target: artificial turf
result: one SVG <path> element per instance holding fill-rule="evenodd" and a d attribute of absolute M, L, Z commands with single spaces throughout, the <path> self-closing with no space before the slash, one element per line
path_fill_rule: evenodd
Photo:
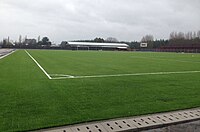
<path fill-rule="evenodd" d="M 83 122 L 129 116 L 139 115 L 151 113 L 196 107 L 200 107 L 200 73 L 182 74 L 156 75 L 140 76 L 128 76 L 116 77 L 94 78 L 73 79 L 53 80 L 49 80 L 40 69 L 26 53 L 24 50 L 19 50 L 9 56 L 0 60 L 0 131 L 24 131 Z M 81 75 L 98 75 L 138 73 L 169 71 L 200 71 L 200 54 L 161 53 L 141 52 L 114 52 L 92 51 L 64 51 L 42 50 L 27 50 L 40 64 L 49 74 L 65 74 L 78 76 Z"/>

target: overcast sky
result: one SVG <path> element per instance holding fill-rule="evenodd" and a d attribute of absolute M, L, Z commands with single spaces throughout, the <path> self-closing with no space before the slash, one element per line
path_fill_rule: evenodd
<path fill-rule="evenodd" d="M 0 36 L 1 38 L 9 36 L 14 40 L 18 39 L 20 34 L 24 36 L 26 35 L 30 38 L 37 38 L 39 35 L 44 36 L 48 36 L 50 40 L 59 43 L 63 40 L 86 39 L 92 39 L 96 37 L 101 37 L 105 38 L 110 37 L 115 37 L 119 40 L 133 41 L 134 40 L 141 40 L 142 36 L 148 34 L 152 34 L 154 38 L 165 39 L 169 37 L 170 32 L 175 31 L 180 31 L 184 32 L 191 31 L 196 31 L 200 30 L 200 0 L 0 0 Z"/>

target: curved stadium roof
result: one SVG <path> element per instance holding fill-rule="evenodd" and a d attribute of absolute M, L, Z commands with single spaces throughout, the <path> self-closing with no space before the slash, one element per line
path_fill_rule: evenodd
<path fill-rule="evenodd" d="M 74 46 L 72 45 L 77 46 L 87 46 L 94 47 L 92 46 L 97 47 L 106 47 L 119 48 L 117 47 L 123 48 L 121 47 L 126 48 L 124 47 L 128 48 L 129 46 L 127 44 L 121 43 L 99 43 L 85 42 L 68 42 L 68 44 Z"/>

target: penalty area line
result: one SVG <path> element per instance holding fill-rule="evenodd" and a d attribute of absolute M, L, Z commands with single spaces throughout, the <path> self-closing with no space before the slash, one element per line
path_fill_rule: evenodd
<path fill-rule="evenodd" d="M 74 79 L 89 78 L 97 78 L 112 77 L 116 77 L 131 76 L 138 76 L 153 75 L 162 75 L 177 74 L 187 74 L 196 73 L 200 73 L 200 71 L 179 71 L 175 72 L 162 72 L 146 73 L 140 73 L 126 74 L 122 74 L 106 75 L 99 75 L 83 76 L 77 76 L 65 75 L 61 74 L 60 78 L 58 75 L 60 74 L 57 74 L 58 77 L 52 78 L 53 80 L 68 79 Z"/>
<path fill-rule="evenodd" d="M 43 72 L 50 80 L 52 79 L 50 75 L 46 72 L 42 66 L 30 55 L 28 51 L 25 50 L 25 51 L 27 54 L 37 65 Z"/>

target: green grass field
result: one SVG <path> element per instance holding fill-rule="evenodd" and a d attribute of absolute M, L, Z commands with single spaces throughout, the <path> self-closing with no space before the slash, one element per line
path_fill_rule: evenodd
<path fill-rule="evenodd" d="M 192 73 L 175 73 L 175 72 L 196 71 L 200 71 L 200 54 L 163 53 L 139 52 L 114 52 L 92 51 L 64 51 L 42 50 L 27 50 L 44 69 L 47 73 L 52 75 L 52 78 L 57 78 L 52 74 L 61 74 L 75 76 L 92 76 L 126 74 L 134 74 L 129 76 L 111 76 L 87 78 L 75 78 L 49 79 L 29 56 L 24 50 L 19 50 L 9 56 L 0 60 L 0 131 L 22 131 L 59 126 L 83 122 L 106 119 L 146 114 L 160 112 L 197 107 L 200 107 L 200 72 Z M 174 72 L 173 74 L 155 74 L 153 75 L 147 74 L 136 76 L 135 73 L 157 73 L 160 72 Z"/>

